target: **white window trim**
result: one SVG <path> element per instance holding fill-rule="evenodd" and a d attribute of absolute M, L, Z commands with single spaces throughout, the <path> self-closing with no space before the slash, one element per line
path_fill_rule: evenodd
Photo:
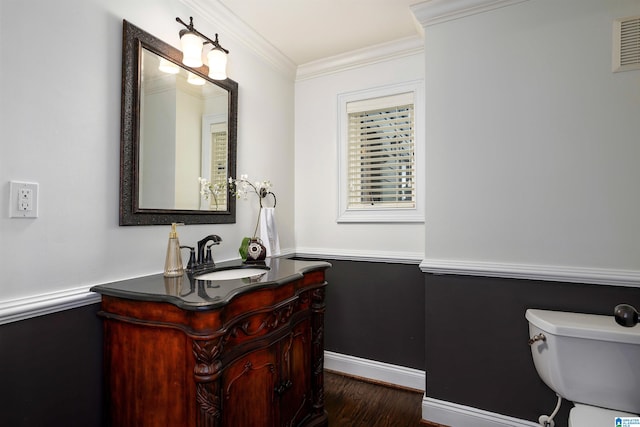
<path fill-rule="evenodd" d="M 408 222 L 423 223 L 425 219 L 425 205 L 423 188 L 425 169 L 425 151 L 424 100 L 423 80 L 416 80 L 407 82 L 363 90 L 343 93 L 338 95 L 338 169 L 338 206 L 337 223 L 401 223 Z M 414 208 L 403 208 L 379 207 L 364 209 L 349 209 L 347 200 L 348 192 L 348 179 L 347 175 L 348 155 L 348 121 L 347 104 L 351 102 L 398 94 L 412 92 L 414 97 L 415 129 L 414 135 L 415 139 L 415 191 L 416 203 Z"/>

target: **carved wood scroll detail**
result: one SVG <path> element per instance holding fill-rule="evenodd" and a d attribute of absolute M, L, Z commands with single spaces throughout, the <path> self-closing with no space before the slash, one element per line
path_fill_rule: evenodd
<path fill-rule="evenodd" d="M 226 340 L 223 336 L 217 339 L 200 341 L 198 340 L 193 340 L 192 349 L 196 362 L 194 373 L 196 384 L 197 425 L 201 427 L 218 427 L 220 424 L 220 384 L 219 380 L 222 364 L 219 358 Z"/>
<path fill-rule="evenodd" d="M 295 309 L 296 301 L 292 301 L 268 314 L 254 331 L 248 320 L 232 327 L 222 336 L 212 340 L 193 340 L 193 352 L 196 362 L 194 373 L 196 385 L 196 399 L 198 410 L 198 426 L 214 427 L 219 425 L 221 409 L 221 394 L 219 377 L 222 366 L 220 358 L 224 346 L 232 336 L 237 337 L 241 333 L 248 337 L 256 335 L 262 331 L 274 330 L 288 322 Z M 232 380 L 226 391 L 227 399 L 231 386 L 238 378 L 251 370 L 261 369 L 268 366 L 254 367 L 249 361 L 241 374 Z M 271 372 L 275 372 L 275 368 L 272 364 L 269 368 Z"/>
<path fill-rule="evenodd" d="M 275 310 L 267 315 L 262 322 L 253 330 L 251 330 L 251 325 L 249 321 L 245 321 L 240 324 L 233 327 L 230 332 L 231 336 L 238 337 L 240 333 L 241 333 L 248 337 L 256 335 L 265 330 L 269 331 L 276 329 L 283 324 L 288 322 L 294 310 L 295 302 L 290 302 L 284 306 Z"/>

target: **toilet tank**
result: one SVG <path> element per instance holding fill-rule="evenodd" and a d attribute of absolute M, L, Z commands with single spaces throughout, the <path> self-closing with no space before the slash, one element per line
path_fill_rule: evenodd
<path fill-rule="evenodd" d="M 529 323 L 530 338 L 542 333 L 546 339 L 534 341 L 531 345 L 531 351 L 535 367 L 542 380 L 553 390 L 565 399 L 575 402 L 634 413 L 640 413 L 640 324 L 629 328 L 618 325 L 612 316 L 608 316 L 532 309 L 528 309 L 525 316 Z"/>

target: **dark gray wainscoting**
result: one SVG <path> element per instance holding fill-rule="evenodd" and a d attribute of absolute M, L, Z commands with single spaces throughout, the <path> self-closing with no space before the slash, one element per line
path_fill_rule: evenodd
<path fill-rule="evenodd" d="M 327 280 L 329 284 L 326 295 L 325 336 L 325 349 L 333 352 L 415 369 L 424 370 L 425 333 L 424 314 L 424 276 L 417 264 L 404 264 L 376 262 L 335 260 L 328 258 L 324 258 L 333 265 L 327 272 Z"/>
<path fill-rule="evenodd" d="M 625 302 L 640 308 L 640 289 L 636 288 L 466 276 L 426 274 L 426 290 L 425 301 L 427 397 L 456 403 L 535 422 L 539 415 L 551 413 L 556 404 L 557 396 L 539 379 L 532 361 L 528 343 L 528 324 L 524 316 L 526 308 L 535 308 L 612 315 L 615 305 Z M 565 427 L 571 404 L 565 402 L 556 420 L 556 427 Z"/>
<path fill-rule="evenodd" d="M 102 342 L 103 338 L 101 321 L 96 315 L 99 303 L 0 326 L 0 425 L 15 427 L 63 426 L 68 427 L 97 427 L 102 425 L 103 416 L 102 371 Z"/>

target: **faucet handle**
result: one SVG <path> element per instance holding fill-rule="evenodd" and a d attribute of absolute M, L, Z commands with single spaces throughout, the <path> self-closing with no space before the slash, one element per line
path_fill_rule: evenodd
<path fill-rule="evenodd" d="M 180 246 L 180 249 L 185 249 L 185 248 L 190 250 L 189 260 L 187 264 L 186 269 L 188 271 L 192 271 L 196 263 L 195 250 L 195 248 L 190 246 Z"/>
<path fill-rule="evenodd" d="M 213 263 L 212 250 L 212 246 L 215 244 L 220 244 L 218 243 L 213 242 L 206 246 L 206 252 L 204 260 L 204 263 Z"/>

